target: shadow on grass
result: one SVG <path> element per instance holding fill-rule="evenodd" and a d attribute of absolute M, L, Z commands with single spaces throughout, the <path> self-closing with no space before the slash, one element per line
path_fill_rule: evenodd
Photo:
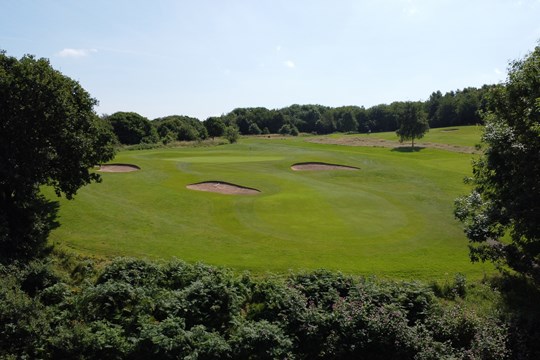
<path fill-rule="evenodd" d="M 413 152 L 418 152 L 424 149 L 425 149 L 425 147 L 417 146 L 413 147 L 409 146 L 400 146 L 398 147 L 392 148 L 391 151 L 398 152 L 408 153 Z"/>

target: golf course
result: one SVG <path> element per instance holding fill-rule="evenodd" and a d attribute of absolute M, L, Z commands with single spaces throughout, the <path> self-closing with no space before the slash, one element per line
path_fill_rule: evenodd
<path fill-rule="evenodd" d="M 284 137 L 244 137 L 238 143 L 207 147 L 181 147 L 119 152 L 112 163 L 137 165 L 129 172 L 101 172 L 103 182 L 82 188 L 73 201 L 61 200 L 60 227 L 52 233 L 51 240 L 55 245 L 68 248 L 82 254 L 102 257 L 133 256 L 153 259 L 175 257 L 191 262 L 202 262 L 260 273 L 325 268 L 353 274 L 370 274 L 393 278 L 444 279 L 459 272 L 476 279 L 492 269 L 488 264 L 471 264 L 468 258 L 467 240 L 452 213 L 454 198 L 469 191 L 462 179 L 470 174 L 474 145 L 479 142 L 480 128 L 472 126 L 449 129 L 432 129 L 413 151 L 404 144 L 377 146 L 376 139 L 396 141 L 394 133 L 363 135 L 333 135 L 321 138 L 316 136 Z M 189 185 L 209 182 L 231 184 L 255 190 L 252 194 L 227 194 L 189 189 Z M 295 171 L 290 166 L 310 162 L 350 166 L 346 170 L 338 168 Z M 369 139 L 374 146 L 348 146 L 331 143 L 343 139 L 356 140 Z M 421 145 L 433 143 L 447 145 L 448 151 Z M 471 152 L 454 151 L 453 146 L 459 150 L 469 148 Z"/>

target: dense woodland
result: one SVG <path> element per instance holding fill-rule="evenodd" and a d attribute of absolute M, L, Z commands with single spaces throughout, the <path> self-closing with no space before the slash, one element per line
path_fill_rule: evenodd
<path fill-rule="evenodd" d="M 394 102 L 390 104 L 382 104 L 367 108 L 356 106 L 329 107 L 321 105 L 293 105 L 280 109 L 268 109 L 263 107 L 245 108 L 237 108 L 222 116 L 209 118 L 203 121 L 192 117 L 176 115 L 150 120 L 132 112 L 122 112 L 103 116 L 110 121 L 121 144 L 130 145 L 145 143 L 200 140 L 222 136 L 227 127 L 236 127 L 242 135 L 276 134 L 295 135 L 302 133 L 328 134 L 333 132 L 354 133 L 364 133 L 394 131 L 398 129 L 404 107 L 412 103 L 426 116 L 430 128 L 479 124 L 483 123 L 482 114 L 486 109 L 489 91 L 498 85 L 485 85 L 480 88 L 471 87 L 443 94 L 439 91 L 433 92 L 427 101 L 407 102 Z"/>

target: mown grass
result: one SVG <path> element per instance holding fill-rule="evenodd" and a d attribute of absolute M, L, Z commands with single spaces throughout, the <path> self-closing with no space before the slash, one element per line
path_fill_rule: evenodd
<path fill-rule="evenodd" d="M 242 138 L 238 144 L 203 148 L 158 149 L 120 152 L 114 162 L 137 164 L 142 171 L 130 173 L 102 173 L 103 182 L 82 188 L 74 201 L 62 201 L 60 213 L 61 227 L 52 234 L 51 240 L 61 248 L 68 247 L 79 253 L 102 256 L 124 255 L 151 258 L 178 258 L 257 272 L 285 272 L 289 270 L 325 268 L 356 274 L 372 274 L 383 277 L 410 279 L 444 280 L 459 272 L 475 279 L 492 270 L 489 265 L 471 264 L 468 258 L 467 241 L 452 213 L 454 198 L 469 191 L 462 181 L 470 172 L 471 155 L 426 148 L 413 153 L 394 151 L 388 148 L 356 147 L 308 143 L 305 138 Z M 234 196 L 188 190 L 185 185 L 209 180 L 219 180 L 259 189 L 262 193 L 252 196 Z M 328 162 L 359 167 L 358 171 L 299 172 L 290 170 L 291 164 L 310 161 Z M 453 144 L 474 146 L 471 135 L 460 141 L 453 136 L 475 132 L 469 127 L 437 134 L 432 130 L 430 135 Z"/>

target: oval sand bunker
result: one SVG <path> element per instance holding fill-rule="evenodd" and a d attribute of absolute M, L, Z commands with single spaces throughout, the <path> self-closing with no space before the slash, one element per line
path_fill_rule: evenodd
<path fill-rule="evenodd" d="M 109 164 L 105 165 L 101 165 L 97 171 L 106 172 L 120 173 L 125 172 L 131 172 L 140 170 L 140 167 L 136 165 L 128 164 Z"/>
<path fill-rule="evenodd" d="M 244 187 L 237 185 L 229 183 L 216 181 L 209 181 L 205 182 L 187 185 L 186 188 L 193 190 L 211 192 L 219 193 L 223 194 L 242 195 L 252 195 L 260 193 L 260 191 L 256 189 Z"/>
<path fill-rule="evenodd" d="M 355 167 L 335 164 L 331 164 L 319 162 L 307 162 L 305 163 L 299 163 L 291 165 L 291 169 L 295 171 L 318 171 L 339 170 L 359 170 L 359 168 Z"/>

